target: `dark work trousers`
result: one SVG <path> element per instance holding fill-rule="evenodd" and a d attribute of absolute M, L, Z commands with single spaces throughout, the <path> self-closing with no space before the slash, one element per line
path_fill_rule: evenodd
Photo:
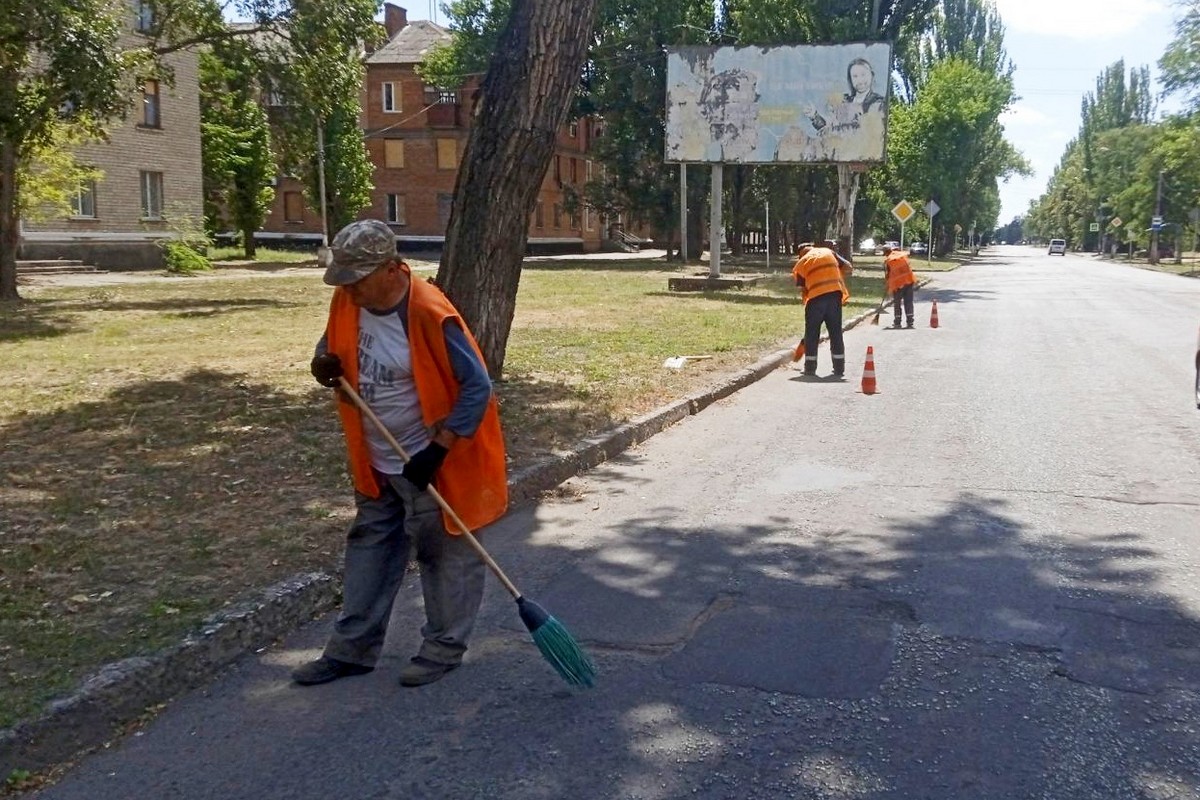
<path fill-rule="evenodd" d="M 908 325 L 911 327 L 914 325 L 914 292 L 915 284 L 909 284 L 902 287 L 893 293 L 894 327 L 900 327 L 901 321 L 901 306 L 902 302 Z"/>
<path fill-rule="evenodd" d="M 447 534 L 439 506 L 429 493 L 419 490 L 401 476 L 375 473 L 381 484 L 381 496 L 375 500 L 355 492 L 357 515 L 347 535 L 344 569 L 343 606 L 323 655 L 354 664 L 374 666 L 380 657 L 394 602 L 404 576 L 410 554 L 415 551 L 423 591 L 426 621 L 421 630 L 423 640 L 418 655 L 431 661 L 450 665 L 461 662 L 484 592 L 486 567 L 463 537 Z"/>
<path fill-rule="evenodd" d="M 805 374 L 815 374 L 817 367 L 817 354 L 822 324 L 826 326 L 829 336 L 834 375 L 843 375 L 845 370 L 845 354 L 843 341 L 841 291 L 834 291 L 819 296 L 808 301 L 805 306 L 805 349 L 804 370 Z"/>

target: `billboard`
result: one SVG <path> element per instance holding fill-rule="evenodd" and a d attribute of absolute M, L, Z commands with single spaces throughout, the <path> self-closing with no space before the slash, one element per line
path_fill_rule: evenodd
<path fill-rule="evenodd" d="M 667 112 L 665 161 L 691 163 L 841 163 L 878 162 L 884 159 L 892 49 L 887 43 L 852 43 L 835 45 L 800 45 L 761 47 L 725 47 L 691 46 L 667 50 Z"/>

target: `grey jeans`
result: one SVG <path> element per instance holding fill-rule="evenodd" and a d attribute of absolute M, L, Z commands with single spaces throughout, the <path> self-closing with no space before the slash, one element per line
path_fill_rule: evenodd
<path fill-rule="evenodd" d="M 486 568 L 462 536 L 448 535 L 436 502 L 427 492 L 421 491 L 401 476 L 377 474 L 381 483 L 381 497 L 374 499 L 356 493 L 357 515 L 347 535 L 342 609 L 324 652 L 327 657 L 373 667 L 380 655 L 395 597 L 400 587 L 410 555 L 415 548 L 423 590 L 426 620 L 421 632 L 424 640 L 417 655 L 438 663 L 458 663 L 462 659 L 483 596 Z"/>

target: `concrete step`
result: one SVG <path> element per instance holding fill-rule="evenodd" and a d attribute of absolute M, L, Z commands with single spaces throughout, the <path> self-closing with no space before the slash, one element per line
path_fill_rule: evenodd
<path fill-rule="evenodd" d="M 51 260 L 17 260 L 17 275 L 89 274 L 102 273 L 104 271 L 78 260 L 58 259 Z"/>

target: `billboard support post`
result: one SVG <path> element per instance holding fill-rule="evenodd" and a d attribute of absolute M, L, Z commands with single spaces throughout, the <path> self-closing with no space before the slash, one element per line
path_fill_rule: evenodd
<path fill-rule="evenodd" d="M 709 278 L 720 278 L 720 241 L 722 221 L 723 177 L 723 163 L 712 163 L 710 230 L 710 247 Z"/>
<path fill-rule="evenodd" d="M 764 233 L 766 256 L 766 267 L 768 271 L 770 270 L 771 252 L 771 232 L 770 223 L 769 200 L 765 202 L 765 216 Z"/>
<path fill-rule="evenodd" d="M 680 245 L 681 261 L 686 264 L 688 257 L 687 204 L 688 200 L 687 195 L 687 163 L 680 163 Z"/>

